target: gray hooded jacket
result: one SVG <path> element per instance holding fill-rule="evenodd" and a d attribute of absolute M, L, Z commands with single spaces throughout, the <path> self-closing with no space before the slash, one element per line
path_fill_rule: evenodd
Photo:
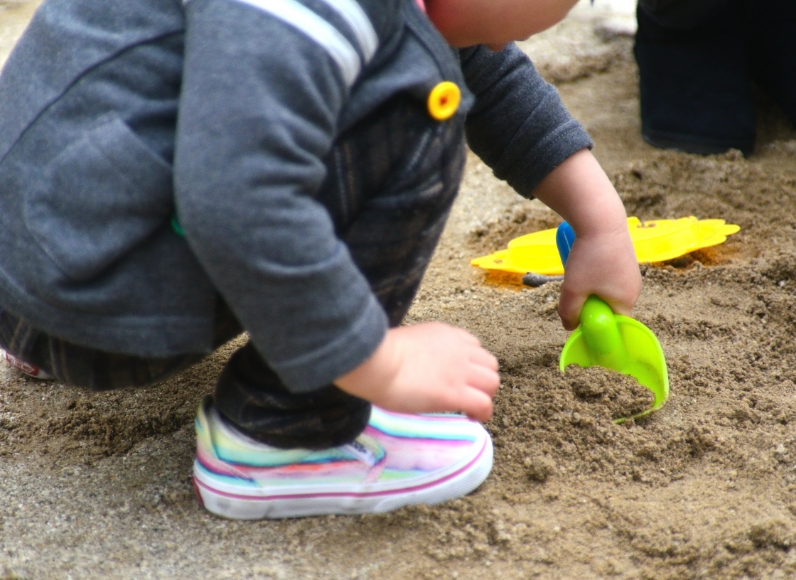
<path fill-rule="evenodd" d="M 216 296 L 221 293 L 266 359 L 292 389 L 317 389 L 368 358 L 387 330 L 385 315 L 333 228 L 326 210 L 312 198 L 326 172 L 323 160 L 338 136 L 399 91 L 425 102 L 431 89 L 444 79 L 457 83 L 465 94 L 460 112 L 451 122 L 465 122 L 470 147 L 518 191 L 527 197 L 546 174 L 574 152 L 592 145 L 587 133 L 567 114 L 554 88 L 546 84 L 516 46 L 495 54 L 482 46 L 456 52 L 448 47 L 413 0 L 190 0 L 45 0 L 0 75 L 0 305 L 50 334 L 93 348 L 152 357 L 211 350 Z M 176 235 L 169 222 L 177 212 L 186 237 Z"/>

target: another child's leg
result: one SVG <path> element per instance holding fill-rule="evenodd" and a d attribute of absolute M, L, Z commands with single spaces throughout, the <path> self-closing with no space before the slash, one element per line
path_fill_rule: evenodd
<path fill-rule="evenodd" d="M 788 116 L 792 123 L 796 124 L 796 4 L 791 0 L 749 0 L 749 25 L 752 31 L 751 48 L 754 78 L 775 100 Z"/>
<path fill-rule="evenodd" d="M 641 0 L 638 10 L 638 29 L 634 51 L 639 68 L 642 133 L 645 140 L 653 146 L 703 154 L 721 153 L 731 148 L 739 149 L 746 154 L 751 153 L 754 145 L 756 115 L 750 75 L 747 48 L 748 25 L 745 21 L 745 0 L 724 0 L 700 3 L 682 0 L 678 3 L 691 6 L 710 4 L 712 11 L 706 14 L 686 10 L 663 17 L 656 12 L 677 2 L 665 3 Z"/>
<path fill-rule="evenodd" d="M 250 519 L 326 514 L 379 512 L 414 503 L 435 503 L 467 494 L 484 480 L 492 467 L 492 444 L 483 426 L 457 415 L 431 416 L 408 415 L 386 412 L 331 385 L 310 393 L 291 393 L 250 344 L 233 356 L 218 383 L 214 405 L 206 400 L 197 417 L 197 460 L 194 466 L 194 479 L 200 500 L 213 513 L 233 518 Z M 399 324 L 408 310 L 437 243 L 460 182 L 465 158 L 461 124 L 430 121 L 423 105 L 407 99 L 389 104 L 374 120 L 342 137 L 328 161 L 329 175 L 319 197 L 334 219 L 338 233 L 383 305 L 393 326 Z"/>

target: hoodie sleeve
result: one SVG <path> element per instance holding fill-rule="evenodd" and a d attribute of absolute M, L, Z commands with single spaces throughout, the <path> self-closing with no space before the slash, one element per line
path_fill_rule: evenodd
<path fill-rule="evenodd" d="M 378 49 L 379 34 L 370 17 L 355 0 L 193 0 L 187 4 L 185 62 L 175 161 L 175 206 L 188 243 L 262 355 L 294 392 L 313 390 L 327 384 L 367 359 L 382 340 L 388 326 L 385 314 L 335 231 L 326 209 L 313 198 L 326 176 L 323 160 L 332 147 L 338 117 L 356 77 Z"/>
<path fill-rule="evenodd" d="M 593 146 L 593 142 L 585 130 L 567 111 L 554 87 L 543 80 L 528 57 L 513 43 L 501 51 L 494 52 L 481 45 L 460 50 L 460 57 L 466 82 L 477 100 L 467 119 L 466 128 L 469 147 L 492 169 L 497 177 L 506 181 L 522 196 L 531 197 L 533 191 L 546 175 L 575 152 Z"/>

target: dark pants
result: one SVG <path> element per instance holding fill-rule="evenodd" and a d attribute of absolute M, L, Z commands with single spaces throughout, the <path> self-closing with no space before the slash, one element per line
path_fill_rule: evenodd
<path fill-rule="evenodd" d="M 317 197 L 333 218 L 338 236 L 346 243 L 353 258 L 385 310 L 392 326 L 400 324 L 409 308 L 437 244 L 460 183 L 465 160 L 463 129 L 460 117 L 442 123 L 431 120 L 422 102 L 399 96 L 339 138 L 326 163 L 328 176 Z M 231 423 L 258 440 L 279 447 L 323 448 L 353 441 L 364 429 L 370 416 L 370 404 L 331 385 L 309 393 L 292 393 L 255 349 L 251 342 L 232 355 L 218 381 L 215 394 L 215 405 Z M 199 353 L 152 360 L 68 343 L 34 328 L 7 311 L 0 311 L 0 345 L 23 361 L 38 366 L 64 383 L 100 390 L 150 385 L 193 365 L 203 358 Z M 216 308 L 216 348 L 243 331 L 221 297 Z M 286 332 L 302 332 L 296 327 Z"/>
<path fill-rule="evenodd" d="M 750 154 L 754 146 L 756 117 L 753 83 L 770 95 L 796 124 L 796 3 L 792 0 L 639 0 L 635 55 L 639 66 L 642 131 L 644 138 L 653 145 L 666 148 L 670 147 L 696 153 L 718 153 L 733 147 Z"/>
<path fill-rule="evenodd" d="M 796 77 L 796 4 L 791 0 L 639 0 L 638 8 L 639 30 L 645 41 L 659 44 L 680 45 L 699 44 L 712 46 L 739 62 L 746 75 L 769 91 L 796 123 Z M 692 45 L 691 51 L 705 50 Z M 678 66 L 687 66 L 688 62 L 678 62 Z"/>
<path fill-rule="evenodd" d="M 726 8 L 729 0 L 639 0 L 638 7 L 641 12 L 651 18 L 658 24 L 667 28 L 680 29 L 689 29 L 701 24 Z"/>

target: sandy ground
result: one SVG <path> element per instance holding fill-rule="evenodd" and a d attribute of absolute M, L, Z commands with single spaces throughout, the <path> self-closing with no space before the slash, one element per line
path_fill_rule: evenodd
<path fill-rule="evenodd" d="M 8 368 L 0 368 L 0 575 L 4 578 L 604 578 L 788 578 L 796 576 L 796 374 L 796 202 L 796 136 L 776 109 L 761 99 L 760 139 L 754 156 L 699 157 L 653 150 L 639 137 L 636 70 L 631 55 L 632 5 L 598 3 L 594 10 L 583 1 L 565 23 L 524 45 L 548 79 L 556 83 L 569 107 L 595 137 L 597 154 L 633 215 L 643 219 L 684 217 L 722 218 L 743 228 L 724 245 L 666 264 L 644 265 L 645 287 L 634 315 L 658 335 L 667 357 L 673 395 L 665 409 L 647 418 L 617 426 L 611 419 L 644 401 L 645 391 L 619 375 L 594 368 L 560 374 L 556 362 L 567 336 L 556 317 L 557 283 L 533 289 L 494 280 L 469 264 L 469 259 L 502 248 L 512 237 L 558 224 L 558 218 L 539 204 L 519 198 L 474 157 L 446 234 L 408 321 L 442 320 L 469 328 L 500 358 L 503 384 L 489 428 L 496 445 L 495 469 L 485 484 L 469 497 L 432 508 L 417 507 L 379 516 L 314 518 L 272 522 L 235 522 L 215 518 L 198 507 L 190 488 L 194 409 L 213 384 L 233 345 L 170 382 L 145 390 L 98 394 L 23 378 Z M 36 2 L 0 3 L 0 57 L 4 57 Z"/>

